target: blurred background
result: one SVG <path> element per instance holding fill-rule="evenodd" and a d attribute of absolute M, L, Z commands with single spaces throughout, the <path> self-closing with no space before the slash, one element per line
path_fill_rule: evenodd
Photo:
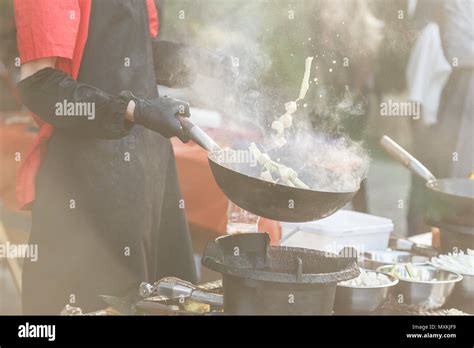
<path fill-rule="evenodd" d="M 297 98 L 303 74 L 305 57 L 313 56 L 310 86 L 305 103 L 295 116 L 308 121 L 315 129 L 333 134 L 343 134 L 364 147 L 371 158 L 369 174 L 352 205 L 352 209 L 393 219 L 396 233 L 406 236 L 429 231 L 422 222 L 419 205 L 413 200 L 410 208 L 410 186 L 413 194 L 423 183 L 413 180 L 409 172 L 384 154 L 378 144 L 381 136 L 386 133 L 417 156 L 439 177 L 451 176 L 453 149 L 444 160 L 430 144 L 442 141 L 442 133 L 430 133 L 430 125 L 412 115 L 390 117 L 380 114 L 383 102 L 412 102 L 413 88 L 409 82 L 422 66 L 428 67 L 427 76 L 437 73 L 436 64 L 431 61 L 433 45 L 425 45 L 420 41 L 427 25 L 435 23 L 445 62 L 466 80 L 461 99 L 456 102 L 460 109 L 449 111 L 455 114 L 472 113 L 472 104 L 466 104 L 471 90 L 473 54 L 472 1 L 410 0 L 184 0 L 157 0 L 160 21 L 159 38 L 189 45 L 192 58 L 194 46 L 197 57 L 209 55 L 229 59 L 236 72 L 225 76 L 215 71 L 220 67 L 206 66 L 200 67 L 211 72 L 200 74 L 191 87 L 177 90 L 159 88 L 160 92 L 188 100 L 192 106 L 199 109 L 199 119 L 208 121 L 220 115 L 220 127 L 250 125 L 263 129 L 276 117 L 284 113 L 284 103 Z M 25 243 L 28 237 L 30 215 L 15 208 L 15 177 L 19 165 L 18 154 L 25 155 L 37 130 L 27 110 L 22 107 L 15 88 L 19 73 L 12 0 L 0 0 L 0 242 Z M 18 283 L 22 266 L 0 258 L 0 313 L 19 313 Z M 197 255 L 205 242 L 220 232 L 190 222 Z M 446 91 L 449 82 L 441 85 L 440 110 L 448 103 L 451 91 Z M 462 128 L 457 120 L 453 127 Z"/>

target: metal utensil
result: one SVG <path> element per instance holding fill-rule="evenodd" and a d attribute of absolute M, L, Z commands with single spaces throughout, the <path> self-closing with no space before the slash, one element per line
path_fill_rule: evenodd
<path fill-rule="evenodd" d="M 357 191 L 343 192 L 328 192 L 297 188 L 274 183 L 262 180 L 227 167 L 218 162 L 223 150 L 200 128 L 188 119 L 182 119 L 182 125 L 192 140 L 209 152 L 208 159 L 215 181 L 226 196 L 234 203 L 240 207 L 256 215 L 274 220 L 292 222 L 303 222 L 315 220 L 329 216 L 350 201 Z"/>
<path fill-rule="evenodd" d="M 382 285 L 367 287 L 359 287 L 341 284 L 340 282 L 337 286 L 334 307 L 334 311 L 338 314 L 370 313 L 376 311 L 379 307 L 385 303 L 388 298 L 391 289 L 398 284 L 399 280 L 395 277 L 391 275 L 386 275 L 390 281 L 389 283 Z M 381 272 L 367 271 L 366 272 L 380 273 Z"/>
<path fill-rule="evenodd" d="M 363 256 L 360 258 L 359 263 L 361 266 L 367 269 L 374 270 L 381 266 L 399 263 L 422 263 L 428 261 L 429 257 L 416 255 L 407 251 L 391 250 L 376 250 L 364 252 Z"/>
<path fill-rule="evenodd" d="M 171 298 L 187 298 L 197 302 L 208 304 L 215 306 L 223 306 L 223 296 L 219 294 L 211 293 L 213 292 L 204 291 L 200 289 L 191 283 L 178 278 L 172 277 L 165 277 L 154 283 L 155 288 L 158 295 L 165 296 Z"/>
<path fill-rule="evenodd" d="M 427 264 L 412 264 L 412 270 L 419 276 L 420 280 L 410 278 L 405 264 L 390 265 L 377 268 L 377 271 L 392 275 L 393 268 L 395 268 L 395 274 L 399 274 L 399 282 L 395 289 L 395 293 L 397 297 L 401 295 L 401 299 L 405 305 L 415 305 L 427 309 L 433 309 L 438 308 L 444 305 L 447 299 L 452 293 L 456 283 L 460 282 L 464 278 L 459 274 L 439 269 Z"/>
<path fill-rule="evenodd" d="M 424 256 L 428 258 L 434 257 L 438 255 L 439 251 L 435 248 L 429 245 L 420 244 L 414 242 L 408 238 L 391 232 L 391 236 L 395 240 L 394 245 L 390 244 L 391 248 L 403 251 L 408 251 L 418 255 Z M 410 262 L 409 260 L 405 262 Z"/>
<path fill-rule="evenodd" d="M 152 314 L 163 314 L 170 315 L 177 314 L 177 312 L 182 312 L 178 306 L 172 305 L 167 305 L 151 301 L 141 300 L 135 301 L 129 298 L 120 297 L 104 295 L 99 296 L 109 305 L 117 310 L 121 313 L 125 315 L 132 315 L 137 314 L 140 312 L 146 312 Z"/>
<path fill-rule="evenodd" d="M 474 314 L 474 275 L 470 274 L 461 274 L 463 278 L 461 282 L 456 283 L 454 290 L 450 299 L 449 304 L 455 308 L 459 308 L 464 311 L 469 313 Z"/>
<path fill-rule="evenodd" d="M 384 135 L 380 141 L 381 146 L 389 155 L 415 173 L 426 180 L 427 198 L 427 205 L 425 217 L 432 225 L 437 226 L 437 222 L 446 222 L 450 223 L 470 226 L 474 226 L 474 180 L 459 178 L 436 179 L 434 175 L 414 157 L 388 136 Z"/>
<path fill-rule="evenodd" d="M 452 294 L 448 302 L 448 305 L 462 310 L 469 313 L 474 314 L 474 274 L 458 273 L 463 277 L 461 281 L 456 284 Z M 429 262 L 432 266 L 442 270 L 453 272 L 453 271 L 449 269 L 444 267 L 440 267 Z"/>

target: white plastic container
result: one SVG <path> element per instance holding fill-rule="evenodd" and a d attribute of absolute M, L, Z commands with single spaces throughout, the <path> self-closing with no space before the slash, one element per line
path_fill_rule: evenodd
<path fill-rule="evenodd" d="M 393 230 L 393 223 L 390 219 L 362 213 L 346 210 L 341 210 L 326 218 L 312 222 L 302 223 L 282 223 L 282 238 L 280 245 L 306 248 L 319 250 L 333 253 L 337 253 L 346 246 L 355 248 L 361 255 L 364 251 L 375 250 L 387 250 L 390 234 Z"/>

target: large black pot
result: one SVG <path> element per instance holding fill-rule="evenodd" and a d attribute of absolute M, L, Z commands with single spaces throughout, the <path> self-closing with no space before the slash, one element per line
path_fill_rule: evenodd
<path fill-rule="evenodd" d="M 331 314 L 333 306 L 337 282 L 354 278 L 359 274 L 356 258 L 339 256 L 331 253 L 300 248 L 296 248 L 269 246 L 269 239 L 267 233 L 248 233 L 231 235 L 218 238 L 207 245 L 202 260 L 203 265 L 223 274 L 224 300 L 224 313 L 229 314 L 253 315 L 258 314 L 268 315 L 307 314 Z"/>

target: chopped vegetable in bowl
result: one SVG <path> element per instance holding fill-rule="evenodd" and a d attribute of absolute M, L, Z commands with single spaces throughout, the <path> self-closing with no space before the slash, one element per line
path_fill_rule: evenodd
<path fill-rule="evenodd" d="M 360 268 L 360 275 L 356 278 L 338 283 L 338 284 L 343 286 L 358 287 L 374 287 L 386 285 L 390 284 L 392 282 L 389 277 L 381 273 L 373 271 L 368 271 Z"/>
<path fill-rule="evenodd" d="M 459 252 L 448 253 L 448 255 L 440 255 L 431 259 L 431 264 L 436 267 L 450 271 L 463 274 L 470 275 L 474 275 L 474 250 L 468 249 L 466 254 L 462 250 Z"/>

